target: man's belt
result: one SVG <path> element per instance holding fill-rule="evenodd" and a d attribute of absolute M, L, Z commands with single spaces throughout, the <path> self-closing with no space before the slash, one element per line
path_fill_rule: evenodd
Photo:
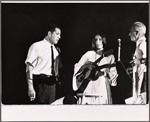
<path fill-rule="evenodd" d="M 48 78 L 52 77 L 52 76 L 44 74 L 41 74 L 37 75 L 33 74 L 33 79 L 37 79 Z"/>

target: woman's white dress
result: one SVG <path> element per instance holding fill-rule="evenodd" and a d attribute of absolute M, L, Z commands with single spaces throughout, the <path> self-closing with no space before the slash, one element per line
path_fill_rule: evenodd
<path fill-rule="evenodd" d="M 110 79 L 103 75 L 98 78 L 98 79 L 94 81 L 90 81 L 87 86 L 85 90 L 84 91 L 85 94 L 95 94 L 100 96 L 95 99 L 94 97 L 87 97 L 83 96 L 81 105 L 82 104 L 112 104 L 112 100 L 111 93 L 110 85 L 112 86 L 116 86 L 117 84 L 117 79 L 118 75 L 117 72 L 116 67 L 113 67 L 109 68 L 104 68 L 100 70 L 106 72 L 109 74 L 110 78 Z M 83 65 L 88 61 L 94 62 L 96 60 L 101 56 L 94 51 L 88 51 L 83 55 L 79 61 L 79 62 L 74 65 L 73 85 L 73 90 L 77 90 L 78 89 L 76 83 L 76 77 L 75 75 L 76 73 L 80 68 Z M 114 64 L 115 62 L 115 60 L 114 55 L 110 55 L 110 56 L 102 58 L 102 60 L 96 65 L 100 66 L 106 64 Z"/>

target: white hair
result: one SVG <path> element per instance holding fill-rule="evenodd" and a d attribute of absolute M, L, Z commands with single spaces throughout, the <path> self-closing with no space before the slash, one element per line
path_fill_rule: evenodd
<path fill-rule="evenodd" d="M 146 26 L 141 22 L 134 22 L 133 26 L 134 26 L 137 31 L 139 31 L 144 34 L 146 33 Z"/>

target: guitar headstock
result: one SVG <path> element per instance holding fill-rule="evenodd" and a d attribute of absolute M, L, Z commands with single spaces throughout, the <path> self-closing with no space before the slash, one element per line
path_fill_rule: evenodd
<path fill-rule="evenodd" d="M 112 54 L 113 54 L 113 50 L 111 49 L 109 50 L 103 54 L 103 57 L 106 57 Z"/>

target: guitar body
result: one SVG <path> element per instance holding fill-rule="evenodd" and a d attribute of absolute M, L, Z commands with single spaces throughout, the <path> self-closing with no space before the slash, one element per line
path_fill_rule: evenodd
<path fill-rule="evenodd" d="M 97 71 L 96 70 L 97 66 L 92 67 L 92 62 L 88 61 L 90 62 L 88 62 L 85 64 L 80 68 L 81 72 L 80 74 L 76 76 L 77 84 L 78 89 L 86 78 L 88 81 L 93 80 L 93 81 L 98 79 L 98 76 L 96 76 Z"/>

